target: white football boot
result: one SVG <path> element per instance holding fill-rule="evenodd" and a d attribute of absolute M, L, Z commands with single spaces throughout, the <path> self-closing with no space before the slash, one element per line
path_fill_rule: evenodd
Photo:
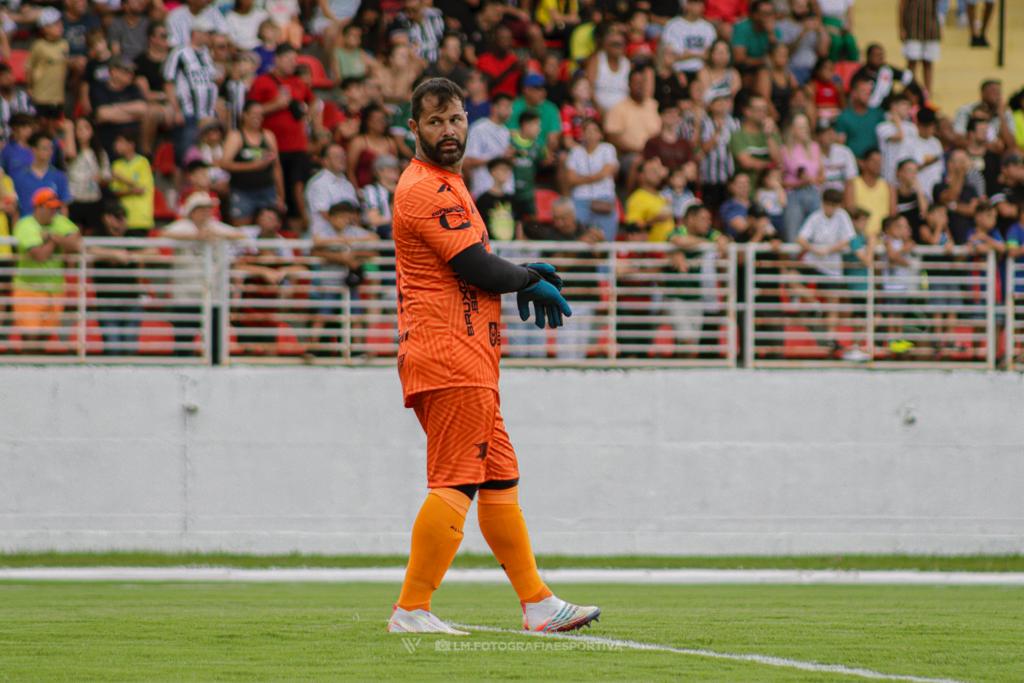
<path fill-rule="evenodd" d="M 525 630 L 537 632 L 559 632 L 572 631 L 588 625 L 599 618 L 601 611 L 597 606 L 580 606 L 571 604 L 553 595 L 543 600 L 532 603 L 522 603 L 524 617 L 523 622 Z"/>
<path fill-rule="evenodd" d="M 427 610 L 417 609 L 408 611 L 396 606 L 388 623 L 388 631 L 392 633 L 435 633 L 451 635 L 469 635 L 468 632 L 459 630 L 452 627 Z"/>

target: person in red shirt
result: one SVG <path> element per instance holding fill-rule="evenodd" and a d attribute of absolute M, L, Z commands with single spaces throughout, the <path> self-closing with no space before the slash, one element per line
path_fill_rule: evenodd
<path fill-rule="evenodd" d="M 720 37 L 727 40 L 731 39 L 732 28 L 735 23 L 749 15 L 749 0 L 706 0 L 705 18 L 713 23 Z"/>
<path fill-rule="evenodd" d="M 282 44 L 276 49 L 274 64 L 271 70 L 257 77 L 250 88 L 248 99 L 263 104 L 265 114 L 264 127 L 271 131 L 278 142 L 280 161 L 283 173 L 289 221 L 293 230 L 300 230 L 307 222 L 303 192 L 304 186 L 311 174 L 311 166 L 308 137 L 306 131 L 315 97 L 312 91 L 300 77 L 296 76 L 297 56 L 296 50 L 290 44 Z"/>
<path fill-rule="evenodd" d="M 521 318 L 530 300 L 536 305 L 536 325 L 557 327 L 571 311 L 558 291 L 562 281 L 549 264 L 515 265 L 490 253 L 487 227 L 462 177 L 462 162 L 469 129 L 461 87 L 442 77 L 422 82 L 413 93 L 409 127 L 416 140 L 416 154 L 396 186 L 393 213 L 397 289 L 399 353 L 397 363 L 406 407 L 412 407 L 427 437 L 427 496 L 413 525 L 410 555 L 402 588 L 388 625 L 389 632 L 466 634 L 443 622 L 430 611 L 431 596 L 443 578 L 461 543 L 466 515 L 477 493 L 479 528 L 521 601 L 526 629 L 540 631 L 576 630 L 600 616 L 599 608 L 573 605 L 555 597 L 539 575 L 518 498 L 519 465 L 501 415 L 498 380 L 501 345 L 501 292 L 518 292 Z"/>
<path fill-rule="evenodd" d="M 518 96 L 519 82 L 523 72 L 522 66 L 518 57 L 512 49 L 514 42 L 512 31 L 507 26 L 499 25 L 495 30 L 495 40 L 493 49 L 480 55 L 477 61 L 477 69 L 487 77 L 490 97 L 503 93 L 513 98 Z"/>

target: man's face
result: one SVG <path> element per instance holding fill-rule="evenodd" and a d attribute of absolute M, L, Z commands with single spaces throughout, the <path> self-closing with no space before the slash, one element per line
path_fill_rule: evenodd
<path fill-rule="evenodd" d="M 405 0 L 403 4 L 404 11 L 408 17 L 418 17 L 421 7 L 421 0 Z"/>
<path fill-rule="evenodd" d="M 643 74 L 639 72 L 634 72 L 629 79 L 629 93 L 631 98 L 637 101 L 640 101 L 644 99 L 644 93 L 645 79 Z"/>
<path fill-rule="evenodd" d="M 77 14 L 84 14 L 87 8 L 87 4 L 86 0 L 66 0 L 65 6 L 70 11 Z"/>
<path fill-rule="evenodd" d="M 881 172 L 881 155 L 876 152 L 872 152 L 865 158 L 864 165 L 865 169 L 875 175 L 879 175 Z"/>
<path fill-rule="evenodd" d="M 193 15 L 196 15 L 205 8 L 207 4 L 207 0 L 188 0 L 187 4 Z"/>
<path fill-rule="evenodd" d="M 212 218 L 213 214 L 212 207 L 202 206 L 194 209 L 190 214 L 190 218 L 196 226 L 202 227 L 208 224 Z"/>
<path fill-rule="evenodd" d="M 908 118 L 910 113 L 910 105 L 909 101 L 903 100 L 899 100 L 894 102 L 891 108 L 892 115 L 900 120 L 904 120 Z"/>
<path fill-rule="evenodd" d="M 103 223 L 107 234 L 114 237 L 122 237 L 126 232 L 127 228 L 125 215 L 121 214 L 110 214 L 108 213 L 103 215 Z"/>
<path fill-rule="evenodd" d="M 496 122 L 504 124 L 510 118 L 512 110 L 512 101 L 504 98 L 492 104 L 492 109 Z"/>
<path fill-rule="evenodd" d="M 859 81 L 852 92 L 853 99 L 860 104 L 865 105 L 868 103 L 871 93 L 873 87 L 870 81 L 863 80 L 865 81 Z"/>
<path fill-rule="evenodd" d="M 503 52 L 510 50 L 513 46 L 513 36 L 511 30 L 506 27 L 499 27 L 495 33 L 495 42 L 498 49 Z"/>
<path fill-rule="evenodd" d="M 709 233 L 711 225 L 711 213 L 706 209 L 701 209 L 692 214 L 686 221 L 687 231 L 698 236 L 703 236 Z"/>
<path fill-rule="evenodd" d="M 339 145 L 331 145 L 325 153 L 324 162 L 325 167 L 332 173 L 336 175 L 343 173 L 346 167 L 346 156 L 344 148 Z"/>
<path fill-rule="evenodd" d="M 918 172 L 916 164 L 912 163 L 904 163 L 899 169 L 897 173 L 897 179 L 903 184 L 910 187 L 916 181 Z"/>
<path fill-rule="evenodd" d="M 975 218 L 976 227 L 986 232 L 990 231 L 996 224 L 997 220 L 997 213 L 994 208 L 976 213 Z"/>
<path fill-rule="evenodd" d="M 573 235 L 576 231 L 576 222 L 575 213 L 573 207 L 569 205 L 556 205 L 552 211 L 552 224 L 555 230 L 560 234 L 568 236 Z"/>
<path fill-rule="evenodd" d="M 975 123 L 971 136 L 972 141 L 978 143 L 985 143 L 988 141 L 989 133 L 989 123 L 986 121 L 979 121 Z"/>
<path fill-rule="evenodd" d="M 42 225 L 49 225 L 52 221 L 57 212 L 57 208 L 43 205 L 34 208 L 33 214 L 37 221 Z"/>
<path fill-rule="evenodd" d="M 281 226 L 281 220 L 278 214 L 273 211 L 266 210 L 261 212 L 257 220 L 257 224 L 262 234 L 276 234 L 279 230 Z"/>
<path fill-rule="evenodd" d="M 675 130 L 681 122 L 681 116 L 678 107 L 672 106 L 664 108 L 661 116 L 663 128 L 667 130 Z"/>
<path fill-rule="evenodd" d="M 736 198 L 748 198 L 750 193 L 750 182 L 749 177 L 743 174 L 739 174 L 734 178 L 732 186 L 732 195 Z"/>
<path fill-rule="evenodd" d="M 885 53 L 883 48 L 879 46 L 876 46 L 869 51 L 867 57 L 867 64 L 875 68 L 879 68 L 884 64 L 885 58 Z"/>
<path fill-rule="evenodd" d="M 705 9 L 705 5 L 704 0 L 687 0 L 685 3 L 685 7 L 684 12 L 688 19 L 692 21 L 703 16 Z"/>
<path fill-rule="evenodd" d="M 4 71 L 0 71 L 0 89 L 7 90 L 11 88 L 15 85 L 15 79 L 13 74 L 9 69 Z"/>
<path fill-rule="evenodd" d="M 444 40 L 442 47 L 442 53 L 444 57 L 450 61 L 454 62 L 459 60 L 461 55 L 461 42 L 457 37 L 450 36 Z"/>
<path fill-rule="evenodd" d="M 523 89 L 524 98 L 529 105 L 536 106 L 543 102 L 546 96 L 546 90 L 542 87 L 527 87 Z"/>
<path fill-rule="evenodd" d="M 990 83 L 982 91 L 981 96 L 984 103 L 991 108 L 997 108 L 1002 99 L 1001 91 L 1002 92 L 1001 84 L 997 83 Z"/>
<path fill-rule="evenodd" d="M 768 112 L 767 101 L 760 97 L 755 97 L 750 99 L 745 111 L 745 118 L 758 126 L 763 125 Z"/>
<path fill-rule="evenodd" d="M 357 82 L 350 85 L 343 93 L 346 108 L 350 111 L 357 111 L 362 109 L 368 102 L 366 86 L 363 82 Z"/>
<path fill-rule="evenodd" d="M 656 157 L 643 165 L 643 179 L 646 184 L 656 187 L 660 185 L 665 176 L 666 169 Z"/>
<path fill-rule="evenodd" d="M 34 162 L 38 165 L 42 165 L 49 164 L 52 158 L 53 150 L 53 143 L 48 139 L 44 138 L 39 140 L 33 150 Z"/>
<path fill-rule="evenodd" d="M 147 10 L 148 0 L 127 0 L 125 6 L 128 11 L 135 14 L 141 14 Z"/>
<path fill-rule="evenodd" d="M 822 208 L 823 214 L 827 217 L 831 218 L 835 213 L 839 207 L 838 205 L 830 202 L 822 202 Z"/>
<path fill-rule="evenodd" d="M 440 107 L 436 96 L 429 95 L 423 99 L 423 109 L 418 120 L 411 121 L 410 126 L 424 155 L 435 164 L 444 167 L 452 166 L 461 161 L 464 153 L 468 128 L 468 121 L 462 100 L 453 99 Z"/>
<path fill-rule="evenodd" d="M 287 76 L 293 75 L 295 71 L 297 63 L 297 54 L 293 51 L 290 50 L 275 56 L 274 66 L 283 74 Z"/>
<path fill-rule="evenodd" d="M 766 30 L 774 24 L 774 12 L 771 3 L 759 3 L 752 10 L 751 17 L 754 23 L 762 30 Z"/>
<path fill-rule="evenodd" d="M 111 87 L 115 90 L 120 90 L 126 88 L 132 82 L 133 76 L 132 72 L 119 68 L 111 68 L 109 71 L 109 82 Z"/>

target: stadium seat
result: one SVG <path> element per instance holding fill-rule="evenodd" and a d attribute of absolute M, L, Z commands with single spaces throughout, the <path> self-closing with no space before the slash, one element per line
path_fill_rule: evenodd
<path fill-rule="evenodd" d="M 176 220 L 178 216 L 174 210 L 169 205 L 162 191 L 155 188 L 154 195 L 154 217 L 156 221 L 165 222 L 170 222 Z"/>
<path fill-rule="evenodd" d="M 20 85 L 26 84 L 26 65 L 29 54 L 29 50 L 19 49 L 12 49 L 8 61 L 15 79 L 15 82 Z"/>
<path fill-rule="evenodd" d="M 539 224 L 550 224 L 553 219 L 553 203 L 560 198 L 559 193 L 549 189 L 538 188 L 535 192 L 536 212 L 536 218 Z"/>
<path fill-rule="evenodd" d="M 175 172 L 176 166 L 173 144 L 166 142 L 157 147 L 153 161 L 153 168 L 156 172 L 166 176 L 170 176 Z"/>
<path fill-rule="evenodd" d="M 850 84 L 853 76 L 856 72 L 864 64 L 854 61 L 844 61 L 835 64 L 835 72 L 839 77 L 845 91 L 849 91 Z"/>
<path fill-rule="evenodd" d="M 172 355 L 174 341 L 174 329 L 172 323 L 164 321 L 146 320 L 141 322 L 138 339 L 138 354 L 143 355 Z"/>
<path fill-rule="evenodd" d="M 336 82 L 328 77 L 322 63 L 312 55 L 299 54 L 297 58 L 298 65 L 307 65 L 311 71 L 312 79 L 312 87 L 317 90 L 324 89 L 331 89 L 336 86 Z"/>

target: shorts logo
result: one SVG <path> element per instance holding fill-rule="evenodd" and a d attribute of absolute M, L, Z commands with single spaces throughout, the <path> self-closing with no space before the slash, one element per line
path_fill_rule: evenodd
<path fill-rule="evenodd" d="M 489 446 L 488 442 L 484 442 L 475 444 L 479 451 L 477 456 L 479 460 L 484 460 L 487 456 L 488 446 Z"/>
<path fill-rule="evenodd" d="M 491 322 L 488 324 L 489 338 L 490 346 L 495 347 L 501 345 L 501 334 L 499 325 L 495 322 Z"/>
<path fill-rule="evenodd" d="M 459 230 L 467 228 L 471 226 L 471 222 L 466 214 L 464 207 L 460 206 L 455 206 L 436 210 L 432 214 L 433 217 L 437 217 L 442 228 L 449 230 Z M 451 219 L 450 218 L 453 214 L 458 214 Z"/>
<path fill-rule="evenodd" d="M 437 191 L 437 193 L 449 192 L 453 192 L 453 191 L 452 187 L 448 184 L 443 182 Z"/>

